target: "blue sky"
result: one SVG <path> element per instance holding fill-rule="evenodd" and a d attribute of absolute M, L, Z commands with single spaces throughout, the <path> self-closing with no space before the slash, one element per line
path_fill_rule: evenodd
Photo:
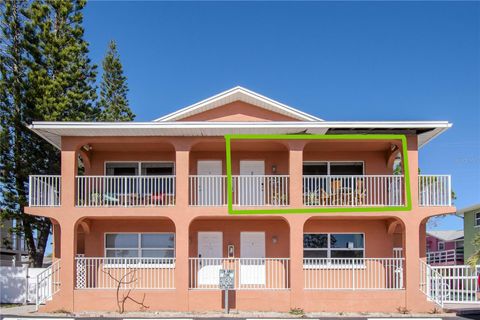
<path fill-rule="evenodd" d="M 100 65 L 109 41 L 113 38 L 117 43 L 130 88 L 129 99 L 138 121 L 148 121 L 234 86 L 240 85 L 327 120 L 448 120 L 454 124 L 453 128 L 423 148 L 420 154 L 421 173 L 452 174 L 453 187 L 458 196 L 457 208 L 480 202 L 480 2 L 263 2 L 89 2 L 86 6 L 84 24 L 93 62 Z M 439 220 L 434 229 L 462 228 L 462 220 L 451 217 Z"/>

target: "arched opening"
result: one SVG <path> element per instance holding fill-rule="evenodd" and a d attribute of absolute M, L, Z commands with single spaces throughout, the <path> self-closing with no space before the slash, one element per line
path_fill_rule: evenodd
<path fill-rule="evenodd" d="M 219 273 L 220 269 L 234 270 L 235 279 L 234 289 L 289 289 L 289 225 L 283 218 L 277 217 L 199 217 L 192 221 L 189 228 L 189 289 L 219 289 Z"/>
<path fill-rule="evenodd" d="M 362 290 L 377 289 L 400 290 L 404 288 L 404 279 L 403 240 L 404 228 L 400 220 L 394 217 L 362 218 L 352 216 L 348 217 L 313 217 L 307 220 L 304 225 L 304 271 L 305 285 L 307 289 L 341 289 Z"/>
<path fill-rule="evenodd" d="M 461 265 L 465 263 L 464 250 L 464 236 L 463 229 L 459 228 L 444 229 L 443 227 L 445 219 L 455 219 L 453 215 L 436 215 L 424 219 L 420 225 L 419 233 L 420 239 L 419 243 L 420 257 L 425 259 L 426 263 L 435 266 Z"/>
<path fill-rule="evenodd" d="M 129 288 L 156 289 L 169 289 L 174 288 L 175 252 L 175 226 L 172 220 L 165 217 L 137 217 L 133 218 L 113 217 L 89 217 L 81 220 L 77 223 L 76 234 L 76 289 L 116 289 L 120 282 L 128 282 Z"/>

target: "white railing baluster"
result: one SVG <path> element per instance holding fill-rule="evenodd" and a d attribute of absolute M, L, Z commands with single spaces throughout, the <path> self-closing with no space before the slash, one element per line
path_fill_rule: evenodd
<path fill-rule="evenodd" d="M 36 309 L 38 312 L 39 305 L 44 303 L 52 298 L 60 289 L 60 260 L 55 260 L 51 265 L 36 276 L 35 289 L 36 295 L 35 299 L 36 305 Z"/>
<path fill-rule="evenodd" d="M 80 290 L 85 289 L 116 289 L 119 280 L 126 276 L 125 281 L 135 280 L 123 287 L 126 289 L 174 289 L 175 258 L 120 258 L 114 257 L 110 258 L 104 257 L 76 257 L 76 289 Z"/>
<path fill-rule="evenodd" d="M 419 189 L 419 206 L 451 206 L 452 202 L 451 181 L 451 175 L 419 175 L 419 179 L 418 183 Z"/>
<path fill-rule="evenodd" d="M 235 290 L 285 290 L 289 289 L 289 266 L 290 260 L 287 258 L 189 258 L 189 289 L 196 290 L 219 289 L 219 269 L 226 269 L 233 270 L 235 277 Z"/>
<path fill-rule="evenodd" d="M 121 206 L 125 207 L 166 206 L 170 206 L 175 204 L 175 176 L 167 176 L 77 176 L 77 201 L 76 205 L 80 207 L 94 207 L 109 206 L 116 207 Z"/>
<path fill-rule="evenodd" d="M 305 206 L 346 207 L 362 207 L 385 206 L 404 206 L 404 201 L 402 195 L 404 191 L 404 179 L 403 175 L 356 175 L 352 176 L 328 175 L 307 175 L 303 177 L 303 197 Z"/>
<path fill-rule="evenodd" d="M 303 260 L 304 278 L 305 289 L 310 290 L 404 290 L 403 283 L 403 272 L 404 258 L 309 258 Z"/>
<path fill-rule="evenodd" d="M 60 206 L 61 181 L 61 177 L 58 175 L 30 175 L 29 178 L 29 191 L 28 196 L 29 202 L 29 206 L 36 207 L 47 207 Z"/>

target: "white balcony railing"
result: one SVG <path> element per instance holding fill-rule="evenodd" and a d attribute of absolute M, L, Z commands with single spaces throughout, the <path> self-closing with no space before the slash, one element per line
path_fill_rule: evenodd
<path fill-rule="evenodd" d="M 419 188 L 419 206 L 451 206 L 452 195 L 451 186 L 451 175 L 419 175 L 418 179 L 419 183 L 418 190 Z"/>
<path fill-rule="evenodd" d="M 118 286 L 121 289 L 174 289 L 175 258 L 115 258 L 93 257 L 76 257 L 76 289 L 117 289 Z"/>
<path fill-rule="evenodd" d="M 60 206 L 60 200 L 61 180 L 59 175 L 29 175 L 29 206 L 41 206 L 43 207 Z"/>
<path fill-rule="evenodd" d="M 171 206 L 175 204 L 175 176 L 76 176 L 77 184 L 76 205 L 83 207 L 117 207 L 121 206 L 126 207 L 151 206 Z"/>
<path fill-rule="evenodd" d="M 304 288 L 314 290 L 335 290 L 339 289 L 362 290 L 395 290 L 404 289 L 404 283 L 403 279 L 404 273 L 404 258 L 304 258 Z"/>
<path fill-rule="evenodd" d="M 304 197 L 303 201 L 305 206 L 332 207 L 361 207 L 384 206 L 404 206 L 404 179 L 403 175 L 357 175 L 353 176 L 327 175 L 307 175 L 303 177 L 303 193 Z"/>
<path fill-rule="evenodd" d="M 234 175 L 232 178 L 232 202 L 234 206 L 287 206 L 289 203 L 289 175 Z M 202 176 L 189 176 L 189 204 L 195 206 L 219 206 L 227 204 L 227 177 L 222 175 Z"/>
<path fill-rule="evenodd" d="M 227 204 L 227 177 L 224 175 L 194 175 L 189 177 L 189 204 L 193 206 L 223 206 Z"/>
<path fill-rule="evenodd" d="M 436 251 L 427 252 L 427 263 L 430 264 L 437 264 L 448 263 L 452 262 L 452 263 L 456 262 L 457 258 L 456 250 L 454 249 L 450 249 L 452 250 Z"/>
<path fill-rule="evenodd" d="M 287 258 L 189 258 L 189 288 L 197 290 L 206 289 L 219 289 L 219 271 L 222 269 L 233 270 L 235 279 L 234 290 L 240 290 L 244 289 L 253 290 L 284 290 L 290 288 L 289 275 L 289 266 L 290 260 Z"/>

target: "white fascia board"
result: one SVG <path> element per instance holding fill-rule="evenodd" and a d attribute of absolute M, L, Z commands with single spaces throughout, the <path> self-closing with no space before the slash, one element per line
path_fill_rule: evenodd
<path fill-rule="evenodd" d="M 187 122 L 34 122 L 28 127 L 33 130 L 38 129 L 56 129 L 69 128 L 74 129 L 87 128 L 102 128 L 106 129 L 113 128 L 174 128 L 218 128 L 241 127 L 261 128 L 262 127 L 298 127 L 311 128 L 315 127 L 330 128 L 359 128 L 392 129 L 425 128 L 429 129 L 442 128 L 448 129 L 453 125 L 447 121 L 356 121 L 345 122 L 335 121 L 314 121 L 310 122 L 294 121 L 245 122 L 212 122 L 200 121 L 192 122 Z"/>
<path fill-rule="evenodd" d="M 239 94 L 251 97 L 253 99 L 263 103 L 268 104 L 274 108 L 283 111 L 283 113 L 295 118 L 307 121 L 324 121 L 319 118 L 284 104 L 262 95 L 239 86 L 238 86 L 213 96 L 191 105 L 183 108 L 154 120 L 154 122 L 161 122 L 181 119 L 191 114 L 196 114 L 200 112 L 194 112 L 205 108 L 205 111 L 209 110 L 208 106 L 222 99 L 225 99 L 232 95 Z"/>
<path fill-rule="evenodd" d="M 480 210 L 480 203 L 478 203 L 473 205 L 457 210 L 456 214 L 462 216 L 466 213 L 472 211 Z"/>
<path fill-rule="evenodd" d="M 270 134 L 293 133 L 311 129 L 314 134 L 324 134 L 330 129 L 335 128 L 358 129 L 367 128 L 383 129 L 413 129 L 417 128 L 436 129 L 422 135 L 426 136 L 418 142 L 420 147 L 450 127 L 452 125 L 446 121 L 388 122 L 335 122 L 317 121 L 307 122 L 286 121 L 282 122 L 34 122 L 29 128 L 59 149 L 62 136 L 155 136 L 217 136 L 232 133 L 248 133 L 257 134 L 266 133 Z M 126 130 L 120 134 L 117 130 Z M 180 135 L 177 130 L 183 130 Z M 205 130 L 210 131 L 205 134 Z"/>

